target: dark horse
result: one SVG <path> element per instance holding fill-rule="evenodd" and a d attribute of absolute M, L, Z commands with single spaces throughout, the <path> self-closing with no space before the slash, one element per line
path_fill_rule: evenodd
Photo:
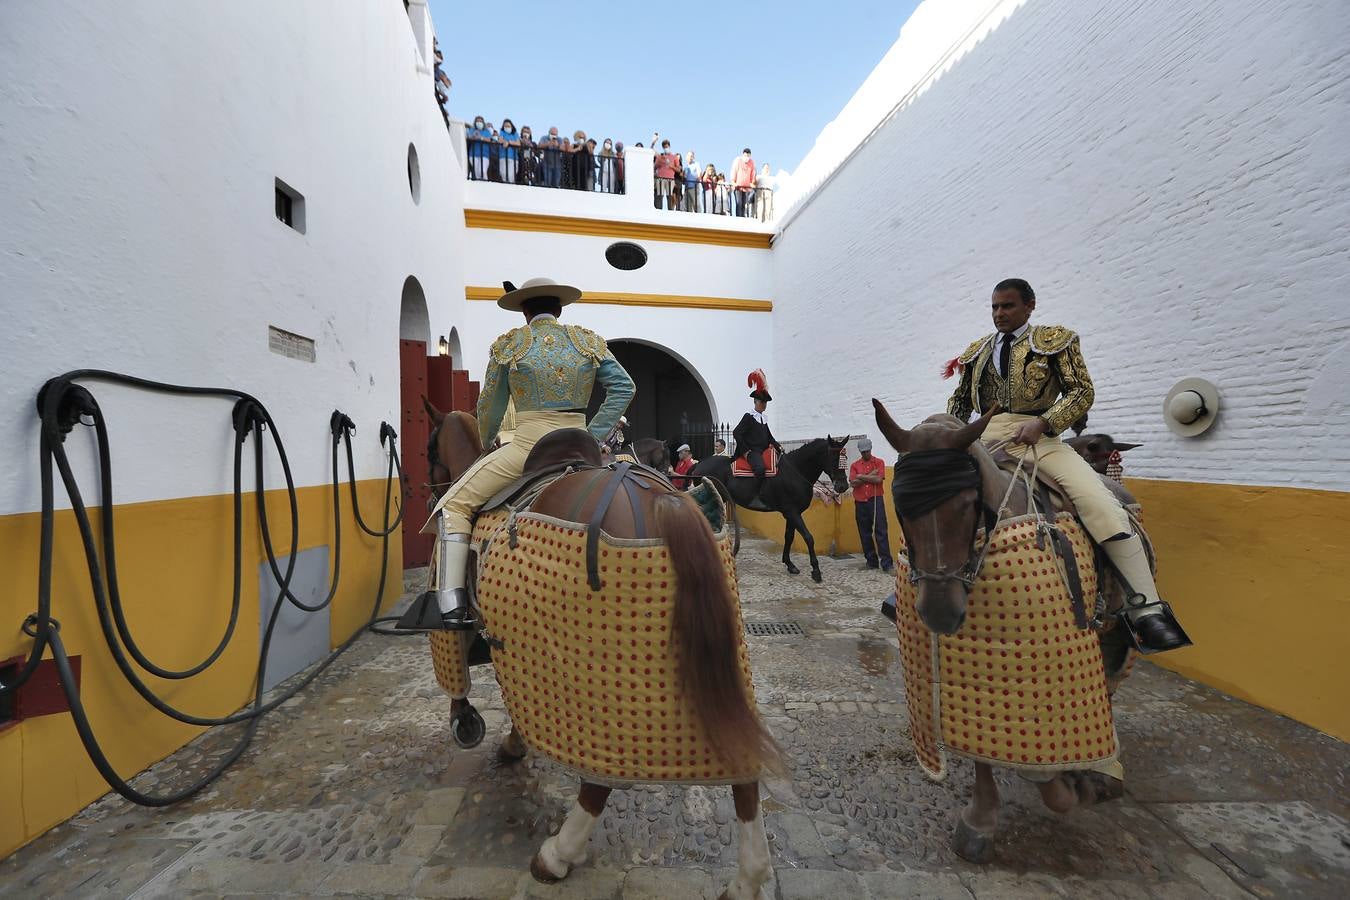
<path fill-rule="evenodd" d="M 822 473 L 828 473 L 835 490 L 841 494 L 848 489 L 847 479 L 841 465 L 840 456 L 848 438 L 837 440 L 829 436 L 809 441 L 801 447 L 783 455 L 779 460 L 778 475 L 765 480 L 762 488 L 756 496 L 754 477 L 732 477 L 732 458 L 717 455 L 702 461 L 690 472 L 694 476 L 708 476 L 723 484 L 738 505 L 747 506 L 756 499 L 770 510 L 779 512 L 786 520 L 782 559 L 789 573 L 798 575 L 800 570 L 792 563 L 790 553 L 796 534 L 800 533 L 805 541 L 810 559 L 813 580 L 820 583 L 822 579 L 812 536 L 803 521 L 802 514 L 810 505 L 813 495 L 813 486 Z"/>

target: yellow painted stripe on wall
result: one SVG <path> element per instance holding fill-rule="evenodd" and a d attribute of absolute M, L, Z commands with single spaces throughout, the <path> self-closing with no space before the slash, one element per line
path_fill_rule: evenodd
<path fill-rule="evenodd" d="M 647 307 L 679 308 L 763 312 L 772 312 L 773 302 L 768 300 L 679 295 L 586 291 L 582 293 L 579 303 Z M 499 287 L 466 286 L 466 299 L 472 301 L 495 301 L 503 295 L 503 289 Z"/>
<path fill-rule="evenodd" d="M 1350 655 L 1345 652 L 1345 623 L 1350 620 L 1350 556 L 1343 539 L 1350 531 L 1350 493 L 1286 488 L 1129 479 L 1128 486 L 1143 505 L 1144 517 L 1159 554 L 1159 586 L 1196 644 L 1192 647 L 1149 657 L 1150 661 L 1345 740 L 1350 740 L 1350 705 L 1344 697 L 1350 682 Z M 850 494 L 842 506 L 830 507 L 816 500 L 803 516 L 822 556 L 834 541 L 841 552 L 861 552 Z M 781 516 L 740 510 L 742 524 L 781 545 L 784 528 Z M 902 541 L 890 496 L 890 468 L 885 490 L 893 555 L 902 552 Z M 878 603 L 891 588 L 883 582 L 878 585 Z M 806 549 L 799 538 L 795 545 L 798 555 Z"/>
<path fill-rule="evenodd" d="M 232 497 L 219 495 L 117 506 L 117 565 L 130 629 L 149 658 L 166 667 L 185 668 L 202 660 L 223 635 L 230 609 L 232 577 Z M 114 663 L 101 633 L 73 513 L 59 510 L 55 518 L 53 611 L 69 654 L 81 656 L 81 692 L 94 732 L 120 775 L 128 778 L 181 747 L 204 730 L 179 723 L 153 710 L 129 686 Z M 68 713 L 27 719 L 0 731 L 0 859 L 76 813 L 108 791 L 80 743 Z M 233 641 L 217 663 L 199 677 L 171 682 L 145 675 L 148 686 L 176 707 L 204 716 L 225 715 L 250 701 L 259 645 L 259 566 L 266 560 L 256 526 L 255 501 L 250 492 L 243 499 L 244 528 L 240 618 Z M 15 626 L 36 609 L 39 513 L 0 516 L 0 568 L 10 579 L 0 598 L 0 659 L 27 654 L 32 644 Z M 369 618 L 380 576 L 381 543 L 358 529 L 344 487 L 342 493 L 342 579 L 330 615 L 330 646 L 340 643 Z M 315 486 L 298 490 L 301 550 L 332 544 L 331 487 Z M 288 542 L 290 522 L 286 492 L 278 489 L 266 494 L 273 541 Z M 402 592 L 400 533 L 391 534 L 389 567 L 382 605 L 391 604 Z M 357 483 L 363 511 L 368 518 L 383 509 L 385 481 L 381 478 Z M 94 528 L 99 529 L 100 515 L 93 510 Z"/>
<path fill-rule="evenodd" d="M 672 225 L 661 225 L 554 215 L 472 209 L 465 209 L 465 227 L 516 231 L 543 232 L 712 245 L 765 250 L 771 249 L 772 234 Z"/>

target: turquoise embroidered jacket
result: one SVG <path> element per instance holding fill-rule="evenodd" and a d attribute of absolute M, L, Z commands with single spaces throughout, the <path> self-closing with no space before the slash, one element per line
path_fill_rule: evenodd
<path fill-rule="evenodd" d="M 576 325 L 563 325 L 551 315 L 542 315 L 498 338 L 491 347 L 490 358 L 477 405 L 477 422 L 484 447 L 489 447 L 498 432 L 509 401 L 513 398 L 516 412 L 585 410 L 596 380 L 605 388 L 605 400 L 587 428 L 599 440 L 603 440 L 615 426 L 634 395 L 634 381 L 609 351 L 605 340 L 593 332 Z"/>

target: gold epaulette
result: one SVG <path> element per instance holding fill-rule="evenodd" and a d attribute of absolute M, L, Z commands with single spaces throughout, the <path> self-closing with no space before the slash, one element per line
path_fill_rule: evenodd
<path fill-rule="evenodd" d="M 1043 355 L 1054 355 L 1064 351 L 1079 336 L 1073 331 L 1058 325 L 1040 325 L 1032 327 L 1028 335 L 1030 348 L 1033 352 Z"/>
<path fill-rule="evenodd" d="M 593 359 L 598 363 L 603 361 L 608 353 L 607 342 L 600 335 L 581 326 L 569 324 L 564 327 L 575 348 L 584 355 Z"/>
<path fill-rule="evenodd" d="M 958 356 L 958 361 L 964 365 L 972 362 L 983 348 L 987 344 L 992 340 L 993 334 L 978 339 L 971 344 L 963 353 Z"/>
<path fill-rule="evenodd" d="M 532 333 L 528 327 L 518 327 L 502 335 L 493 342 L 490 349 L 490 356 L 496 364 L 511 366 L 518 362 L 526 355 L 532 344 Z"/>

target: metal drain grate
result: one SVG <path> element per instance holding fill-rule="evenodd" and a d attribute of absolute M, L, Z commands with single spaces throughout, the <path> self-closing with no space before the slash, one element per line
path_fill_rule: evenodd
<path fill-rule="evenodd" d="M 804 636 L 804 632 L 798 624 L 793 622 L 752 622 L 745 625 L 746 634 L 760 636 Z"/>

